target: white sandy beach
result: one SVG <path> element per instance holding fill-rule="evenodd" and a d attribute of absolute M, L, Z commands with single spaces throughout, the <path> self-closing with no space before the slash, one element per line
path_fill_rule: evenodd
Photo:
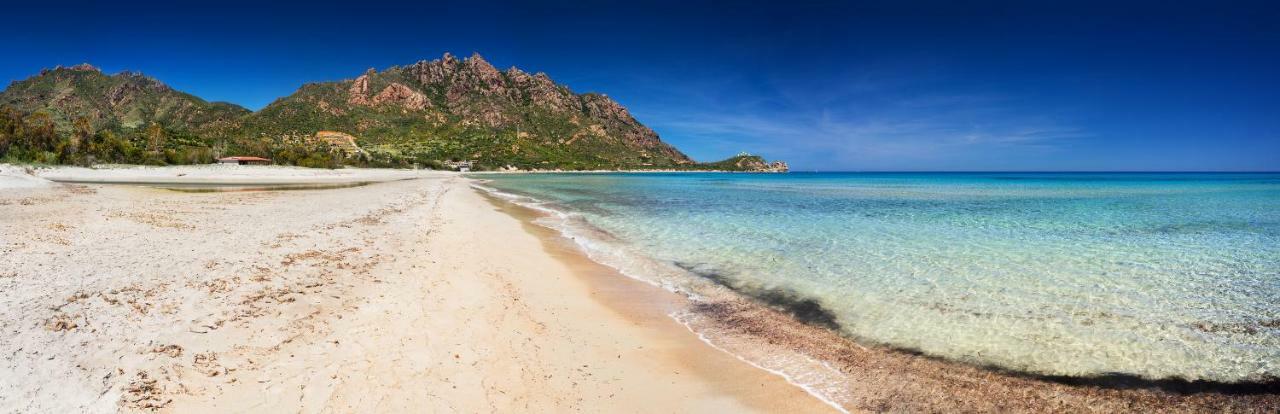
<path fill-rule="evenodd" d="M 512 412 L 740 412 L 753 411 L 822 412 L 831 408 L 783 380 L 709 347 L 665 315 L 676 296 L 611 274 L 502 211 L 470 187 L 467 180 L 451 173 L 339 170 L 345 180 L 370 181 L 388 177 L 416 179 L 332 190 L 190 193 L 136 186 L 51 184 L 25 175 L 22 168 L 6 167 L 6 189 L 0 192 L 0 354 L 0 412 Z M 117 181 L 197 175 L 203 181 L 247 183 L 246 177 L 291 177 L 332 174 L 323 170 L 189 167 L 111 170 L 61 169 L 37 171 L 38 176 L 61 179 Z"/>
<path fill-rule="evenodd" d="M 336 184 L 390 181 L 417 178 L 437 174 L 424 170 L 372 169 L 351 168 L 339 169 L 321 169 L 277 166 L 267 167 L 224 165 L 215 164 L 159 167 L 143 166 L 110 166 L 90 168 L 76 167 L 37 168 L 32 171 L 33 175 L 52 181 L 79 183 L 171 184 L 200 185 L 280 185 L 303 184 Z"/>

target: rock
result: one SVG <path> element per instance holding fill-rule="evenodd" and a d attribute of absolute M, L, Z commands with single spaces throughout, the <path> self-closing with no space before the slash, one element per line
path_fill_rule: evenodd
<path fill-rule="evenodd" d="M 68 69 L 76 71 L 83 71 L 102 72 L 99 68 L 87 63 L 80 63 L 82 64 L 75 65 L 68 68 Z"/>
<path fill-rule="evenodd" d="M 370 67 L 364 74 L 356 78 L 348 90 L 349 96 L 348 103 L 354 105 L 370 105 L 367 95 L 370 88 L 369 83 L 370 77 L 376 74 L 376 70 Z"/>
<path fill-rule="evenodd" d="M 375 105 L 388 103 L 397 105 L 401 107 L 413 110 L 421 110 L 430 105 L 425 95 L 402 84 L 398 83 L 392 83 L 372 99 L 371 104 Z"/>

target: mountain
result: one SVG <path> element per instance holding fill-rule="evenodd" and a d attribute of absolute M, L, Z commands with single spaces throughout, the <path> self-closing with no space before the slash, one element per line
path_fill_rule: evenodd
<path fill-rule="evenodd" d="M 38 126 L 51 123 L 57 134 L 82 136 L 75 140 L 98 143 L 94 157 L 70 157 L 81 162 L 100 161 L 162 163 L 192 163 L 231 153 L 266 156 L 282 163 L 316 166 L 350 164 L 379 166 L 440 165 L 448 161 L 469 160 L 482 169 L 513 167 L 524 169 L 642 169 L 768 171 L 779 169 L 761 159 L 743 160 L 740 156 L 714 163 L 696 163 L 633 117 L 624 107 L 604 94 L 575 92 L 540 73 L 531 74 L 514 67 L 500 71 L 477 54 L 461 60 L 447 53 L 442 58 L 379 70 L 371 69 L 354 78 L 337 81 L 309 83 L 255 113 L 233 104 L 210 102 L 173 89 L 150 77 L 130 72 L 108 75 L 89 65 L 59 67 L 12 84 L 0 94 L 6 126 L 35 121 L 36 126 L 10 127 L 12 131 L 39 130 Z M 41 162 L 70 162 L 57 158 L 82 150 L 78 142 L 59 146 L 56 138 L 2 138 L 5 142 L 30 143 L 24 157 L 38 157 Z M 110 137 L 88 137 L 110 131 Z"/>
<path fill-rule="evenodd" d="M 440 59 L 389 68 L 380 72 L 370 69 L 355 79 L 307 84 L 291 95 L 278 100 L 246 119 L 246 132 L 267 136 L 295 134 L 309 135 L 324 129 L 356 135 L 363 147 L 395 153 L 449 159 L 471 159 L 493 166 L 584 168 L 670 168 L 694 163 L 689 157 L 664 142 L 652 130 L 637 121 L 625 108 L 603 94 L 577 94 L 542 73 L 530 74 L 513 67 L 501 72 L 477 54 L 461 60 L 447 53 Z"/>
<path fill-rule="evenodd" d="M 123 72 L 113 75 L 106 75 L 93 66 L 84 64 L 41 71 L 39 75 L 13 83 L 0 94 L 0 104 L 24 113 L 42 112 L 48 114 L 59 131 L 70 131 L 76 118 L 86 117 L 94 129 L 137 130 L 156 122 L 167 129 L 201 135 L 225 135 L 238 128 L 243 117 L 250 114 L 249 110 L 230 103 L 210 103 L 192 95 L 177 91 L 154 79 L 137 73 Z"/>
<path fill-rule="evenodd" d="M 786 162 L 780 161 L 769 162 L 760 156 L 743 153 L 721 161 L 704 163 L 698 164 L 704 169 L 724 171 L 747 171 L 770 172 L 789 172 L 789 166 Z"/>

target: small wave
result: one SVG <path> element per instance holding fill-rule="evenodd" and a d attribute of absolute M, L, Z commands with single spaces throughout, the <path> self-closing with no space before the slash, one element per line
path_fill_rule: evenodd
<path fill-rule="evenodd" d="M 561 236 L 571 241 L 592 260 L 613 269 L 623 275 L 673 292 L 688 295 L 697 294 L 681 284 L 675 278 L 661 277 L 670 272 L 663 272 L 660 263 L 626 249 L 610 234 L 589 224 L 578 215 L 557 207 L 550 203 L 528 196 L 509 192 L 482 185 L 475 184 L 473 187 L 513 204 L 543 213 L 543 218 L 534 220 L 534 223 L 558 232 Z"/>
<path fill-rule="evenodd" d="M 747 364 L 778 376 L 840 412 L 848 414 L 848 410 L 824 393 L 820 391 L 816 385 L 800 379 L 783 370 L 775 369 L 765 366 L 726 349 L 720 346 L 713 341 L 704 333 L 694 328 L 687 317 L 690 314 L 672 313 L 668 315 L 695 335 L 703 342 L 712 348 L 730 355 Z M 817 363 L 836 375 L 841 375 L 839 371 L 824 361 L 819 361 L 806 356 L 812 362 Z"/>

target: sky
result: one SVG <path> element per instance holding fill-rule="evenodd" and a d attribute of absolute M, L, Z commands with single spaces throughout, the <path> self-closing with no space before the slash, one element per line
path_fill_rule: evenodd
<path fill-rule="evenodd" d="M 139 71 L 207 100 L 232 102 L 256 110 L 307 82 L 354 78 L 366 69 L 409 64 L 448 52 L 465 57 L 478 52 L 496 66 L 544 72 L 577 92 L 607 93 L 668 142 L 700 161 L 718 160 L 743 151 L 788 161 L 794 170 L 898 171 L 1280 171 L 1280 6 L 1261 2 L 1029 2 L 789 1 L 668 2 L 600 1 L 351 3 L 227 2 L 31 2 L 4 6 L 7 16 L 0 25 L 0 82 L 25 79 L 43 68 L 89 62 L 108 72 Z"/>

